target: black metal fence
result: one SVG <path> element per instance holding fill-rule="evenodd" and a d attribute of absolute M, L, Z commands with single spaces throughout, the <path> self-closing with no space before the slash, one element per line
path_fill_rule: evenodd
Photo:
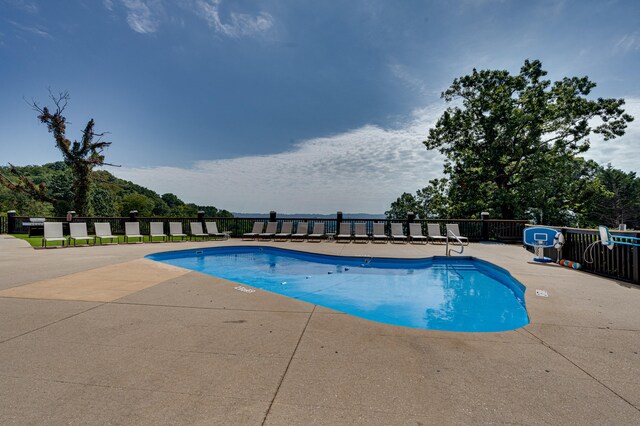
<path fill-rule="evenodd" d="M 147 236 L 150 232 L 150 222 L 160 222 L 164 224 L 165 233 L 169 233 L 169 222 L 181 222 L 185 233 L 189 232 L 189 222 L 201 222 L 216 221 L 219 232 L 228 232 L 232 238 L 242 237 L 243 234 L 251 231 L 255 222 L 262 222 L 277 221 L 279 229 L 283 222 L 292 222 L 295 230 L 300 222 L 307 222 L 310 233 L 316 223 L 324 223 L 324 233 L 331 234 L 336 234 L 339 229 L 340 223 L 351 223 L 353 229 L 353 224 L 364 223 L 368 234 L 373 234 L 373 223 L 384 223 L 386 234 L 390 234 L 391 223 L 402 223 L 404 233 L 408 233 L 408 223 L 421 223 L 423 234 L 427 234 L 427 224 L 434 223 L 439 224 L 442 235 L 446 235 L 446 224 L 451 223 L 458 224 L 461 235 L 468 237 L 472 241 L 491 240 L 517 243 L 521 242 L 523 229 L 528 222 L 523 220 L 439 219 L 420 220 L 410 217 L 403 219 L 344 218 L 338 213 L 335 218 L 278 218 L 273 211 L 271 216 L 258 218 L 220 217 L 206 218 L 202 216 L 195 218 L 173 217 L 138 217 L 134 215 L 127 217 L 72 217 L 71 222 L 87 222 L 88 233 L 94 233 L 94 223 L 110 223 L 112 234 L 119 235 L 124 234 L 125 223 L 129 221 L 136 221 L 140 223 L 140 231 Z M 42 220 L 68 223 L 67 217 L 52 217 L 40 218 L 36 221 L 29 217 L 19 216 L 10 216 L 6 232 L 20 234 L 34 234 L 43 228 Z"/>
<path fill-rule="evenodd" d="M 579 263 L 582 270 L 602 276 L 636 284 L 640 284 L 640 248 L 628 245 L 614 245 L 612 250 L 601 244 L 598 230 L 573 228 L 552 227 L 562 232 L 566 241 L 560 251 L 550 248 L 544 250 L 545 256 L 557 261 L 562 259 Z M 610 230 L 611 234 L 618 236 L 640 237 L 640 231 L 620 231 Z M 527 247 L 528 251 L 533 251 L 533 247 Z"/>
<path fill-rule="evenodd" d="M 584 270 L 600 275 L 638 284 L 640 284 L 640 261 L 639 257 L 640 247 L 615 244 L 612 250 L 600 244 L 600 237 L 597 230 L 590 230 L 566 228 L 561 230 L 565 236 L 565 241 L 561 255 L 564 259 L 580 263 Z M 640 237 L 640 232 L 612 231 L 613 235 Z"/>
<path fill-rule="evenodd" d="M 6 216 L 0 216 L 0 234 L 7 233 L 8 233 L 8 220 Z"/>

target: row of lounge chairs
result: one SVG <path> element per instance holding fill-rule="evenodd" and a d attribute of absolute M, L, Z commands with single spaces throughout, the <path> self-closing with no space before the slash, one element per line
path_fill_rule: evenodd
<path fill-rule="evenodd" d="M 88 235 L 87 224 L 83 222 L 69 223 L 69 237 L 64 237 L 63 232 L 63 222 L 45 222 L 42 244 L 45 248 L 49 242 L 62 242 L 62 246 L 69 244 L 85 243 L 89 244 L 92 240 L 94 245 L 98 243 L 115 243 L 119 242 L 119 237 L 112 234 L 110 223 L 106 222 L 94 223 L 95 235 Z M 201 222 L 190 222 L 190 234 L 185 233 L 182 222 L 169 222 L 169 234 L 165 234 L 163 222 L 150 222 L 149 242 L 159 238 L 163 241 L 173 241 L 177 238 L 184 240 L 190 238 L 194 239 L 217 238 L 228 238 L 228 233 L 222 233 L 218 231 L 217 222 L 205 222 L 205 232 Z M 144 242 L 145 235 L 141 234 L 138 222 L 125 222 L 124 243 L 137 242 Z"/>
<path fill-rule="evenodd" d="M 352 223 L 340 223 L 339 231 L 335 236 L 336 242 L 381 242 L 385 243 L 389 241 L 405 243 L 409 241 L 423 243 L 431 242 L 445 243 L 448 237 L 441 234 L 439 224 L 427 224 L 428 235 L 424 235 L 422 231 L 422 225 L 418 223 L 409 223 L 409 235 L 404 234 L 402 223 L 391 223 L 391 234 L 386 235 L 384 223 L 373 223 L 373 234 L 366 233 L 366 223 L 356 223 L 352 231 Z M 299 222 L 295 233 L 293 233 L 293 222 L 283 222 L 279 233 L 277 229 L 278 222 L 268 222 L 265 229 L 265 222 L 255 222 L 252 231 L 243 234 L 243 240 L 304 241 L 319 241 L 335 234 L 325 234 L 325 224 L 321 222 L 315 222 L 312 233 L 308 233 L 308 222 Z M 458 240 L 464 244 L 468 244 L 468 238 L 460 235 L 458 224 L 446 224 L 448 235 L 455 236 L 454 243 Z"/>

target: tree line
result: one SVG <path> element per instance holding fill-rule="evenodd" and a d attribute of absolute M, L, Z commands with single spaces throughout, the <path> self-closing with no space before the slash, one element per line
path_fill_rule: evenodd
<path fill-rule="evenodd" d="M 581 156 L 590 148 L 590 135 L 600 135 L 606 142 L 623 135 L 627 126 L 634 119 L 623 110 L 624 100 L 612 98 L 592 98 L 591 92 L 597 85 L 586 77 L 566 77 L 554 83 L 544 77 L 547 73 L 539 60 L 526 60 L 518 75 L 512 75 L 506 70 L 473 70 L 472 74 L 455 79 L 450 87 L 442 93 L 442 99 L 451 104 L 431 129 L 423 145 L 430 150 L 437 150 L 445 156 L 444 178 L 431 180 L 426 187 L 413 194 L 403 193 L 390 207 L 386 213 L 388 217 L 404 217 L 409 210 L 424 218 L 478 218 L 481 212 L 488 212 L 492 218 L 513 219 L 528 219 L 540 224 L 589 227 L 600 224 L 613 227 L 623 223 L 635 228 L 640 227 L 640 180 L 634 172 L 627 173 L 609 166 L 604 167 Z"/>
<path fill-rule="evenodd" d="M 141 216 L 195 217 L 198 211 L 204 211 L 207 217 L 233 217 L 230 212 L 211 206 L 203 206 L 185 202 L 173 193 L 159 194 L 147 188 L 119 178 L 104 170 L 94 170 L 89 174 L 90 188 L 87 196 L 88 206 L 87 215 L 111 217 L 118 216 L 128 216 L 130 211 L 137 210 Z M 43 185 L 52 201 L 37 199 L 26 193 L 0 186 L 0 211 L 16 210 L 19 215 L 40 216 L 65 216 L 68 211 L 75 210 L 73 186 L 73 175 L 69 167 L 63 162 L 56 162 L 42 165 L 15 167 L 15 171 L 33 182 L 38 186 Z M 0 174 L 10 174 L 10 167 L 0 167 Z"/>

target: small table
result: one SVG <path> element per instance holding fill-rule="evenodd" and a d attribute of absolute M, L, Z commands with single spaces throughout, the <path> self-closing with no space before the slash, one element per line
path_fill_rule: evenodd
<path fill-rule="evenodd" d="M 330 241 L 334 241 L 335 235 L 337 234 L 333 233 L 326 233 L 327 240 L 328 242 Z"/>

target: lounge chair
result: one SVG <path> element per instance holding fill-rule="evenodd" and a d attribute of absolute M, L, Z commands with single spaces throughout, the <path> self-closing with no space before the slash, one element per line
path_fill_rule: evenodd
<path fill-rule="evenodd" d="M 60 241 L 62 242 L 62 248 L 67 240 L 63 234 L 63 226 L 62 222 L 44 222 L 44 236 L 42 242 L 43 247 L 47 248 L 47 242 Z"/>
<path fill-rule="evenodd" d="M 398 241 L 405 243 L 407 242 L 407 238 L 403 231 L 403 227 L 402 223 L 392 223 L 391 226 L 391 239 L 394 243 Z"/>
<path fill-rule="evenodd" d="M 268 222 L 265 231 L 260 233 L 259 236 L 260 239 L 273 239 L 277 231 L 277 222 Z"/>
<path fill-rule="evenodd" d="M 73 242 L 75 247 L 77 242 L 78 241 L 86 241 L 87 245 L 93 239 L 95 246 L 95 237 L 89 236 L 88 235 L 86 223 L 82 222 L 80 223 L 69 223 L 70 235 L 69 239 L 69 243 Z"/>
<path fill-rule="evenodd" d="M 163 242 L 167 240 L 167 236 L 164 232 L 164 223 L 162 222 L 151 222 L 150 225 L 150 234 L 149 238 L 150 242 L 153 242 L 153 238 L 156 237 L 161 237 Z"/>
<path fill-rule="evenodd" d="M 316 240 L 319 242 L 325 237 L 325 223 L 323 222 L 318 222 L 314 223 L 313 231 L 312 233 L 308 235 L 307 242 L 311 241 Z"/>
<path fill-rule="evenodd" d="M 216 238 L 221 238 L 225 239 L 228 238 L 228 234 L 222 233 L 218 231 L 217 224 L 216 222 L 205 222 L 205 228 L 209 236 Z"/>
<path fill-rule="evenodd" d="M 292 234 L 293 222 L 283 222 L 282 224 L 280 233 L 276 233 L 274 237 L 274 241 L 285 241 L 290 238 L 291 238 Z"/>
<path fill-rule="evenodd" d="M 411 242 L 423 242 L 425 245 L 428 241 L 428 237 L 422 234 L 422 225 L 419 223 L 410 223 L 409 226 L 409 237 Z"/>
<path fill-rule="evenodd" d="M 169 225 L 169 239 L 173 242 L 175 237 L 180 237 L 181 241 L 182 241 L 189 236 L 183 232 L 183 226 L 182 222 L 170 222 Z"/>
<path fill-rule="evenodd" d="M 354 242 L 356 242 L 360 241 L 366 243 L 367 243 L 369 239 L 369 235 L 366 232 L 366 223 L 356 223 L 355 225 L 354 238 Z"/>
<path fill-rule="evenodd" d="M 111 227 L 109 222 L 102 222 L 100 223 L 94 223 L 95 235 L 95 239 L 102 244 L 105 239 L 110 240 L 109 244 L 114 244 L 114 240 L 116 240 L 115 243 L 116 245 L 118 241 L 118 236 L 114 236 L 111 231 Z"/>
<path fill-rule="evenodd" d="M 243 240 L 248 239 L 255 240 L 263 231 L 264 227 L 264 223 L 262 222 L 254 222 L 253 228 L 251 232 L 245 233 L 244 233 L 242 238 Z"/>
<path fill-rule="evenodd" d="M 203 231 L 203 227 L 201 222 L 190 222 L 190 235 L 192 239 L 196 239 L 199 237 L 203 240 L 209 237 L 209 234 Z"/>
<path fill-rule="evenodd" d="M 427 224 L 427 232 L 429 240 L 433 243 L 437 242 L 441 243 L 446 242 L 447 238 L 447 237 L 442 235 L 440 229 L 440 225 L 436 223 L 434 224 Z"/>
<path fill-rule="evenodd" d="M 337 242 L 342 241 L 350 242 L 353 239 L 352 230 L 351 231 L 352 226 L 351 222 L 346 223 L 342 222 L 344 223 L 341 223 L 339 228 L 339 232 L 335 237 Z"/>
<path fill-rule="evenodd" d="M 138 239 L 137 243 L 138 242 L 144 242 L 144 236 L 140 232 L 139 222 L 125 222 L 125 231 L 124 242 L 128 244 L 130 239 Z"/>
<path fill-rule="evenodd" d="M 373 226 L 373 232 L 372 239 L 373 243 L 381 241 L 382 242 L 387 243 L 389 238 L 388 237 L 385 232 L 385 224 L 383 223 L 374 223 Z"/>
<path fill-rule="evenodd" d="M 458 224 L 447 224 L 446 226 L 448 235 L 451 237 L 451 234 L 455 235 L 462 243 L 464 245 L 468 245 L 469 242 L 467 237 L 461 236 Z M 457 242 L 456 238 L 453 242 Z"/>
<path fill-rule="evenodd" d="M 291 236 L 291 240 L 292 242 L 297 240 L 302 241 L 308 236 L 308 222 L 298 222 L 297 225 L 296 233 L 292 234 Z"/>

